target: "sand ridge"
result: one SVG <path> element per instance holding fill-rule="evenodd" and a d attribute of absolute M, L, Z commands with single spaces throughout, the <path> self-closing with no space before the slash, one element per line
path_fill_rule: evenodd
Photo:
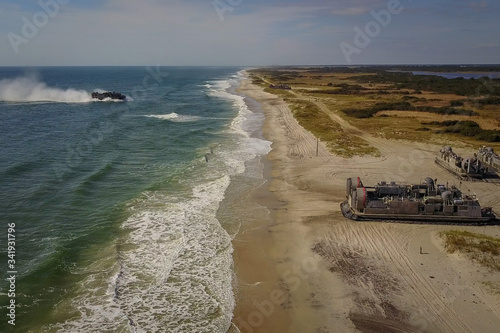
<path fill-rule="evenodd" d="M 318 152 L 316 138 L 297 123 L 285 102 L 279 98 L 244 80 L 239 91 L 261 103 L 266 117 L 264 136 L 274 143 L 268 157 L 271 164 L 270 181 L 258 195 L 263 205 L 268 205 L 272 213 L 272 222 L 259 228 L 255 234 L 246 233 L 246 246 L 235 247 L 235 263 L 239 280 L 257 284 L 252 288 L 242 288 L 239 298 L 234 321 L 242 332 L 495 332 L 500 326 L 500 296 L 488 289 L 487 284 L 500 282 L 500 274 L 492 272 L 458 255 L 447 254 L 437 233 L 441 230 L 449 230 L 450 226 L 423 225 L 373 222 L 354 222 L 346 219 L 340 214 L 339 205 L 345 198 L 345 179 L 360 176 L 365 184 L 374 184 L 382 180 L 391 180 L 416 183 L 428 176 L 437 178 L 439 183 L 459 184 L 458 180 L 433 162 L 438 146 L 419 143 L 390 141 L 358 133 L 382 152 L 380 157 L 365 156 L 347 159 L 330 154 L 327 148 L 320 141 Z M 462 188 L 477 194 L 482 204 L 492 206 L 494 210 L 500 211 L 500 186 L 493 184 L 463 182 Z M 500 238 L 500 226 L 488 227 L 451 227 L 490 235 Z M 253 240 L 260 244 L 258 253 L 249 251 Z M 341 118 L 338 123 L 351 131 L 357 131 Z M 240 268 L 252 262 L 252 268 Z"/>

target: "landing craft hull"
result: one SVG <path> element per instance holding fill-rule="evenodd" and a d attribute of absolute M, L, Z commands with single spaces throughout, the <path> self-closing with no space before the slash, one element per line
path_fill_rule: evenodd
<path fill-rule="evenodd" d="M 435 158 L 435 163 L 437 164 L 448 171 L 453 174 L 460 179 L 466 178 L 469 177 L 479 179 L 483 178 L 483 174 L 469 174 L 464 170 L 455 166 L 449 164 L 438 158 Z"/>
<path fill-rule="evenodd" d="M 490 207 L 483 208 L 474 194 L 464 194 L 453 185 L 449 187 L 444 185 L 436 184 L 432 178 L 427 177 L 424 182 L 410 185 L 384 181 L 372 186 L 365 186 L 359 178 L 355 180 L 348 178 L 346 184 L 346 201 L 341 204 L 340 208 L 344 217 L 354 220 L 364 220 L 371 221 L 380 220 L 422 223 L 474 225 L 498 222 L 497 217 Z"/>
<path fill-rule="evenodd" d="M 477 156 L 478 154 L 478 158 L 483 164 L 486 167 L 490 170 L 500 174 L 500 156 L 494 152 L 493 148 L 489 147 L 481 147 L 478 151 Z"/>
<path fill-rule="evenodd" d="M 485 175 L 486 171 L 481 162 L 477 159 L 476 154 L 474 157 L 464 158 L 460 156 L 453 152 L 452 148 L 448 146 L 443 146 L 437 154 L 435 161 L 437 164 L 461 179 L 467 180 L 469 178 L 482 179 Z"/>
<path fill-rule="evenodd" d="M 467 225 L 490 224 L 496 224 L 499 222 L 495 216 L 481 217 L 472 218 L 468 217 L 460 216 L 430 215 L 415 215 L 393 214 L 367 214 L 358 212 L 351 208 L 348 201 L 343 201 L 340 206 L 343 216 L 349 219 L 357 221 L 399 221 L 406 222 L 425 223 L 440 224 Z"/>

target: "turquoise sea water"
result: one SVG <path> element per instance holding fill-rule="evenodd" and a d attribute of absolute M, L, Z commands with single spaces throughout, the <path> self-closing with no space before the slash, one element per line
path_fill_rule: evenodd
<path fill-rule="evenodd" d="M 7 235 L 8 223 L 15 223 L 16 249 L 16 326 L 9 325 L 6 306 L 12 297 L 8 297 L 6 236 L 0 242 L 1 294 L 2 317 L 0 332 L 227 332 L 235 303 L 232 288 L 233 269 L 231 237 L 243 219 L 226 214 L 221 223 L 218 212 L 226 191 L 235 180 L 253 169 L 252 181 L 237 187 L 244 191 L 259 183 L 258 158 L 269 151 L 270 143 L 254 135 L 262 121 L 262 116 L 249 110 L 244 98 L 233 92 L 242 76 L 239 68 L 87 67 L 81 68 L 0 68 L 0 226 Z M 127 95 L 127 102 L 91 101 L 90 93 L 96 90 L 114 90 Z"/>

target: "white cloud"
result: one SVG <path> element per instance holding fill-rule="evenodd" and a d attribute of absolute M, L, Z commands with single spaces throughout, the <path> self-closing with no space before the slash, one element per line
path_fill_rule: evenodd
<path fill-rule="evenodd" d="M 487 4 L 485 0 L 478 2 L 471 2 L 469 3 L 469 7 L 474 9 L 479 10 L 485 9 L 487 8 Z"/>
<path fill-rule="evenodd" d="M 476 49 L 480 49 L 487 48 L 487 49 L 492 48 L 498 48 L 499 46 L 499 44 L 495 42 L 491 42 L 487 43 L 483 43 L 476 46 Z"/>
<path fill-rule="evenodd" d="M 362 15 L 368 13 L 373 10 L 379 10 L 387 7 L 388 0 L 353 0 L 349 1 L 347 0 L 338 1 L 332 2 L 331 11 L 332 14 L 340 16 L 355 16 Z"/>
<path fill-rule="evenodd" d="M 368 9 L 370 8 L 363 6 L 359 6 L 361 7 L 351 7 L 331 10 L 331 13 L 335 15 L 348 16 L 357 15 L 361 15 L 366 13 L 370 11 L 372 9 Z"/>
<path fill-rule="evenodd" d="M 201 5 L 179 1 L 161 2 L 153 0 L 147 0 L 139 2 L 110 0 L 103 7 L 96 9 L 85 9 L 70 7 L 60 13 L 31 41 L 24 47 L 23 53 L 36 53 L 37 59 L 43 63 L 52 65 L 63 64 L 144 64 L 159 63 L 165 65 L 178 64 L 182 65 L 209 64 L 219 65 L 230 64 L 250 64 L 259 63 L 253 59 L 264 60 L 279 42 L 281 49 L 287 49 L 294 53 L 300 54 L 301 40 L 287 39 L 275 32 L 274 26 L 280 23 L 314 18 L 314 14 L 323 7 L 266 7 L 247 13 L 238 13 L 238 9 L 225 15 L 225 20 L 221 22 L 211 2 Z"/>
<path fill-rule="evenodd" d="M 387 0 L 320 0 L 260 3 L 245 1 L 231 12 L 226 12 L 222 22 L 211 1 L 151 0 L 136 1 L 126 0 L 108 0 L 102 2 L 99 7 L 82 8 L 73 6 L 71 1 L 26 45 L 21 45 L 19 54 L 15 55 L 5 35 L 13 29 L 21 30 L 22 15 L 29 17 L 34 13 L 26 13 L 18 6 L 8 6 L 0 4 L 1 33 L 0 46 L 0 65 L 165 65 L 245 65 L 335 63 L 340 41 L 350 41 L 354 36 L 353 26 L 361 24 L 356 15 L 363 15 L 372 10 L 380 10 L 387 6 Z M 488 40 L 495 40 L 491 26 L 499 26 L 491 20 L 484 20 L 489 24 L 475 25 L 479 32 L 459 32 L 460 22 L 449 17 L 444 22 L 436 12 L 429 13 L 431 7 L 425 12 L 420 11 L 416 8 L 405 10 L 359 58 L 365 62 L 401 62 L 403 50 L 389 52 L 386 45 L 382 46 L 381 40 L 387 36 L 391 45 L 403 41 L 413 40 L 418 50 L 424 45 L 434 51 L 447 40 L 457 41 L 458 36 L 468 36 L 459 45 L 464 51 L 473 49 L 479 43 L 488 44 Z M 482 52 L 493 59 L 497 55 L 483 47 Z M 481 40 L 469 40 L 473 34 L 482 36 Z M 432 54 L 427 54 L 425 59 L 432 58 Z M 343 63 L 342 58 L 336 63 Z"/>

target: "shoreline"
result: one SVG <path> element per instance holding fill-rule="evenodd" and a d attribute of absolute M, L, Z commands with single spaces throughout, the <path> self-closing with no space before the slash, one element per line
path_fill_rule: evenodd
<path fill-rule="evenodd" d="M 294 203 L 287 196 L 283 187 L 284 169 L 282 158 L 288 154 L 288 145 L 282 139 L 285 133 L 276 133 L 278 119 L 273 115 L 275 106 L 286 107 L 276 96 L 265 93 L 259 88 L 252 87 L 248 80 L 244 80 L 237 91 L 251 98 L 259 103 L 265 115 L 263 130 L 264 138 L 272 142 L 272 150 L 268 155 L 263 157 L 265 183 L 251 194 L 251 200 L 268 209 L 270 213 L 270 220 L 268 224 L 254 225 L 252 231 L 245 230 L 234 238 L 234 257 L 237 279 L 253 286 L 249 288 L 240 286 L 239 292 L 245 296 L 236 301 L 233 323 L 243 332 L 297 332 L 314 331 L 319 328 L 315 326 L 323 321 L 315 304 L 311 283 L 310 276 L 319 274 L 320 257 L 305 248 L 294 249 L 291 244 L 300 243 L 309 232 L 308 227 L 302 225 L 300 218 L 289 215 L 289 205 Z M 314 158 L 325 159 L 326 148 L 321 145 L 320 156 Z M 315 139 L 311 136 L 309 141 L 315 141 L 308 153 L 315 153 L 316 147 Z M 253 247 L 247 247 L 249 243 L 258 243 L 258 251 L 251 252 Z M 322 208 L 320 213 L 326 213 Z"/>
<path fill-rule="evenodd" d="M 482 267 L 456 254 L 447 254 L 437 233 L 451 227 L 431 225 L 413 225 L 372 222 L 361 223 L 345 220 L 338 208 L 345 195 L 345 178 L 359 176 L 368 184 L 389 179 L 399 181 L 418 181 L 428 175 L 433 175 L 444 181 L 458 182 L 432 162 L 436 146 L 409 142 L 398 142 L 374 138 L 371 143 L 381 151 L 382 157 L 363 156 L 346 159 L 331 154 L 321 142 L 316 157 L 316 138 L 297 123 L 284 101 L 252 84 L 250 79 L 244 79 L 237 91 L 259 103 L 265 116 L 262 134 L 272 143 L 272 151 L 262 158 L 266 183 L 251 193 L 249 200 L 268 209 L 270 213 L 269 220 L 254 221 L 234 237 L 233 241 L 236 282 L 235 288 L 236 304 L 233 321 L 241 333 L 266 332 L 371 332 L 375 330 L 396 332 L 487 331 L 500 326 L 500 300 L 486 290 L 484 283 L 500 283 L 500 275 L 496 273 L 489 276 Z M 487 199 L 486 204 L 500 212 L 500 195 L 487 186 L 469 183 L 466 188 Z M 457 227 L 453 229 L 467 230 L 500 237 L 500 227 Z M 419 246 L 430 255 L 419 255 Z M 483 317 L 474 316 L 479 311 Z"/>
<path fill-rule="evenodd" d="M 233 240 L 233 256 L 236 280 L 235 290 L 236 306 L 232 323 L 232 329 L 228 332 L 287 332 L 290 324 L 288 314 L 279 303 L 286 302 L 285 291 L 282 291 L 280 278 L 275 270 L 276 260 L 270 255 L 274 245 L 272 233 L 276 210 L 283 205 L 270 190 L 273 167 L 269 155 L 272 151 L 268 154 L 260 157 L 260 162 L 262 166 L 262 175 L 264 183 L 250 191 L 248 199 L 254 205 L 261 207 L 267 211 L 268 217 L 257 219 L 248 217 L 246 223 L 242 224 L 240 231 L 236 234 Z M 250 134 L 269 141 L 266 131 L 266 123 L 268 118 L 263 104 L 243 88 L 243 82 L 236 88 L 236 92 L 246 99 L 250 97 L 250 103 L 246 103 L 251 112 L 261 113 L 265 116 L 262 127 Z M 274 302 L 269 302 L 269 297 L 272 293 Z M 238 329 L 234 330 L 235 325 Z"/>

